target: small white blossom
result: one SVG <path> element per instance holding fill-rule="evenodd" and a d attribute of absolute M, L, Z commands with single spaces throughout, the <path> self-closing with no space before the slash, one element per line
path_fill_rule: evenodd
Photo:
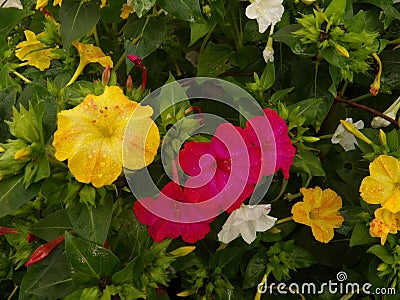
<path fill-rule="evenodd" d="M 23 9 L 23 7 L 20 0 L 0 0 L 0 6 L 3 8 L 14 8 Z"/>
<path fill-rule="evenodd" d="M 332 137 L 331 140 L 332 143 L 335 144 L 339 143 L 343 148 L 346 151 L 353 150 L 355 149 L 355 145 L 358 145 L 357 141 L 354 135 L 346 130 L 341 124 L 337 127 L 337 128 Z M 362 120 L 360 120 L 355 123 L 354 124 L 352 118 L 346 118 L 346 122 L 353 124 L 357 129 L 360 129 L 364 128 L 364 124 Z"/>
<path fill-rule="evenodd" d="M 400 97 L 398 97 L 390 107 L 385 111 L 382 113 L 389 117 L 393 119 L 396 119 L 396 116 L 398 111 L 400 107 Z M 375 117 L 374 117 L 371 123 L 371 125 L 373 128 L 377 128 L 386 127 L 390 125 L 392 123 L 388 121 L 379 116 Z"/>
<path fill-rule="evenodd" d="M 250 19 L 256 19 L 258 23 L 259 27 L 259 32 L 263 34 L 271 24 L 274 25 L 280 21 L 282 16 L 284 12 L 284 8 L 282 4 L 282 0 L 256 0 L 248 6 L 247 6 L 245 14 Z"/>
<path fill-rule="evenodd" d="M 235 239 L 240 235 L 250 245 L 256 238 L 256 232 L 263 232 L 273 227 L 277 219 L 268 215 L 272 206 L 269 204 L 266 205 L 257 205 L 251 206 L 247 205 L 243 205 L 239 208 L 233 211 L 226 221 L 221 230 L 218 234 L 218 240 L 224 243 L 228 243 Z"/>
<path fill-rule="evenodd" d="M 266 63 L 271 62 L 275 61 L 274 60 L 274 51 L 272 47 L 268 45 L 267 45 L 263 51 L 263 57 Z"/>

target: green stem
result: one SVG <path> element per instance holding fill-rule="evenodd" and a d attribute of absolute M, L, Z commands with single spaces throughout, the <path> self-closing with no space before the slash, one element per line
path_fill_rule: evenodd
<path fill-rule="evenodd" d="M 118 60 L 113 69 L 116 72 L 125 60 L 126 56 L 126 52 L 124 51 L 120 58 Z"/>
<path fill-rule="evenodd" d="M 388 45 L 393 44 L 399 44 L 400 42 L 400 38 L 397 38 L 397 39 L 390 41 L 387 43 Z"/>
<path fill-rule="evenodd" d="M 367 99 L 371 97 L 372 97 L 371 93 L 368 93 L 357 97 L 350 100 L 348 101 L 354 102 L 358 102 L 362 100 Z"/>
<path fill-rule="evenodd" d="M 293 216 L 289 216 L 287 217 L 279 220 L 274 224 L 277 225 L 278 225 L 286 222 L 293 221 Z"/>
<path fill-rule="evenodd" d="M 100 47 L 99 36 L 98 38 L 97 26 L 94 26 L 93 32 L 94 40 L 95 38 L 95 43 L 97 47 Z"/>
<path fill-rule="evenodd" d="M 341 90 L 340 95 L 343 96 L 348 85 L 348 81 L 345 81 L 343 85 Z"/>
<path fill-rule="evenodd" d="M 319 136 L 318 137 L 320 140 L 325 139 L 331 139 L 333 135 L 334 134 L 329 134 L 325 135 Z"/>
<path fill-rule="evenodd" d="M 13 297 L 17 291 L 19 287 L 18 285 L 16 286 L 15 286 L 14 290 L 13 290 L 7 299 L 8 300 L 12 300 Z"/>
<path fill-rule="evenodd" d="M 215 28 L 217 24 L 218 23 L 213 23 L 213 24 L 209 31 L 203 40 L 203 41 L 201 45 L 200 52 L 202 52 L 207 44 L 209 39 Z"/>
<path fill-rule="evenodd" d="M 30 80 L 23 75 L 16 71 L 12 71 L 14 72 L 12 73 L 21 79 L 26 83 L 31 83 L 31 80 Z"/>
<path fill-rule="evenodd" d="M 270 202 L 274 202 L 278 200 L 279 200 L 284 193 L 288 184 L 288 180 L 287 179 L 283 179 L 282 182 L 281 188 L 278 195 Z"/>
<path fill-rule="evenodd" d="M 302 196 L 302 194 L 300 191 L 299 193 L 293 194 L 290 193 L 286 194 L 285 199 L 289 201 L 291 201 Z"/>

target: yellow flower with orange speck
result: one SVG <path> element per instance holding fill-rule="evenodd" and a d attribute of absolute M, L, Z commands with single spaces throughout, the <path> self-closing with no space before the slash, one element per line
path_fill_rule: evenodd
<path fill-rule="evenodd" d="M 370 176 L 365 177 L 362 182 L 360 188 L 361 198 L 369 204 L 381 204 L 382 207 L 393 213 L 400 212 L 400 161 L 392 156 L 384 155 L 379 155 L 369 166 Z"/>
<path fill-rule="evenodd" d="M 86 44 L 76 41 L 71 44 L 77 49 L 80 57 L 80 62 L 73 76 L 66 86 L 68 86 L 74 82 L 83 71 L 86 65 L 90 63 L 96 63 L 96 62 L 100 64 L 104 67 L 108 67 L 113 68 L 113 62 L 110 56 L 106 56 L 100 48 L 91 44 Z"/>
<path fill-rule="evenodd" d="M 329 242 L 334 237 L 334 228 L 340 228 L 344 219 L 340 214 L 338 210 L 342 208 L 342 199 L 337 193 L 330 189 L 323 190 L 317 186 L 314 189 L 310 188 L 301 188 L 300 191 L 303 195 L 303 201 L 295 204 L 292 208 L 291 212 L 292 212 L 294 221 L 311 227 L 312 233 L 316 240 L 325 243 Z"/>
<path fill-rule="evenodd" d="M 55 157 L 61 161 L 68 160 L 68 167 L 77 180 L 84 183 L 92 183 L 95 188 L 110 184 L 118 178 L 122 171 L 122 153 L 124 149 L 124 166 L 133 170 L 143 168 L 152 162 L 157 152 L 160 141 L 158 128 L 150 117 L 153 113 L 153 109 L 149 106 L 142 106 L 136 102 L 129 100 L 123 93 L 122 89 L 116 86 L 106 86 L 103 94 L 97 96 L 88 94 L 80 104 L 72 109 L 61 111 L 58 115 L 58 128 L 54 136 Z M 129 126 L 126 132 L 128 122 Z"/>
<path fill-rule="evenodd" d="M 380 237 L 382 246 L 384 245 L 387 239 L 387 236 L 389 233 L 394 234 L 400 229 L 400 213 L 393 213 L 384 208 L 380 208 L 374 211 L 375 219 L 371 222 L 370 227 L 370 235 L 373 237 Z"/>

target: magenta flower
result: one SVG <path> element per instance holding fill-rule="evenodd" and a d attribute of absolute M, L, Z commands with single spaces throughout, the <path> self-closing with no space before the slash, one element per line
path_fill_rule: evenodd
<path fill-rule="evenodd" d="M 259 181 L 260 175 L 260 154 L 258 149 L 252 146 L 250 141 L 242 128 L 233 126 L 232 124 L 224 123 L 219 126 L 210 142 L 187 142 L 179 154 L 179 164 L 183 171 L 191 177 L 185 182 L 185 191 L 193 201 L 198 202 L 210 201 L 210 207 L 214 207 L 219 210 L 224 210 L 231 212 L 242 204 L 252 193 L 254 189 L 254 185 Z"/>
<path fill-rule="evenodd" d="M 256 147 L 259 148 L 262 155 L 261 174 L 263 176 L 268 176 L 281 169 L 285 179 L 289 179 L 289 173 L 290 167 L 293 163 L 293 158 L 295 154 L 296 150 L 292 144 L 288 134 L 288 128 L 285 121 L 273 110 L 265 107 L 264 112 L 268 120 L 270 126 L 265 127 L 265 118 L 261 116 L 254 117 L 248 121 L 245 129 L 244 129 L 249 138 Z M 264 134 L 257 136 L 255 130 Z M 269 133 L 271 128 L 273 135 Z"/>
<path fill-rule="evenodd" d="M 136 216 L 139 222 L 145 225 L 148 225 L 148 233 L 156 242 L 160 242 L 167 238 L 177 238 L 181 236 L 183 241 L 190 243 L 194 243 L 204 238 L 205 236 L 210 230 L 209 223 L 214 219 L 210 219 L 200 222 L 190 222 L 190 216 L 182 216 L 181 214 L 185 212 L 185 207 L 181 210 L 176 206 L 171 207 L 167 199 L 170 198 L 176 201 L 176 203 L 190 203 L 192 202 L 189 197 L 182 189 L 179 185 L 173 182 L 169 182 L 161 191 L 161 193 L 157 200 L 146 198 L 135 202 L 133 209 Z M 182 222 L 170 220 L 157 215 L 160 211 L 163 214 L 171 213 L 175 207 L 175 220 L 181 220 Z M 150 210 L 146 207 L 153 207 L 158 207 L 159 208 Z"/>

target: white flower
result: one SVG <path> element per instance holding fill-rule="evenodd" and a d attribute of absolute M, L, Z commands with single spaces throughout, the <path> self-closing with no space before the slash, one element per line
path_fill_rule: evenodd
<path fill-rule="evenodd" d="M 282 0 L 256 0 L 248 6 L 247 6 L 245 14 L 250 19 L 257 19 L 258 24 L 260 33 L 264 33 L 271 24 L 274 25 L 280 21 L 284 11 L 284 8 L 282 4 Z"/>
<path fill-rule="evenodd" d="M 268 45 L 267 45 L 263 51 L 263 57 L 266 63 L 271 62 L 275 61 L 274 60 L 274 51 L 272 47 Z"/>
<path fill-rule="evenodd" d="M 396 119 L 396 116 L 398 111 L 400 107 L 400 97 L 398 97 L 390 107 L 385 111 L 382 113 L 389 117 L 393 119 Z M 371 123 L 371 125 L 373 128 L 377 128 L 386 127 L 390 125 L 392 123 L 386 120 L 381 117 L 377 116 L 378 117 L 374 117 Z"/>
<path fill-rule="evenodd" d="M 332 143 L 335 144 L 339 143 L 343 148 L 346 151 L 353 150 L 355 149 L 355 145 L 358 145 L 357 141 L 354 135 L 346 130 L 341 124 L 337 127 L 337 128 L 332 137 L 331 140 Z M 364 124 L 362 120 L 360 120 L 353 124 L 353 122 L 352 118 L 346 118 L 346 120 L 345 121 L 350 123 L 354 125 L 357 129 L 361 129 L 364 128 Z"/>
<path fill-rule="evenodd" d="M 228 243 L 235 239 L 240 235 L 249 244 L 253 242 L 256 238 L 256 232 L 263 232 L 273 227 L 277 219 L 268 215 L 272 206 L 268 204 L 266 205 L 243 205 L 239 208 L 233 211 L 226 221 L 221 230 L 218 234 L 218 240 L 224 243 Z"/>
<path fill-rule="evenodd" d="M 14 8 L 23 9 L 23 7 L 20 0 L 0 0 L 0 6 L 3 8 Z"/>

